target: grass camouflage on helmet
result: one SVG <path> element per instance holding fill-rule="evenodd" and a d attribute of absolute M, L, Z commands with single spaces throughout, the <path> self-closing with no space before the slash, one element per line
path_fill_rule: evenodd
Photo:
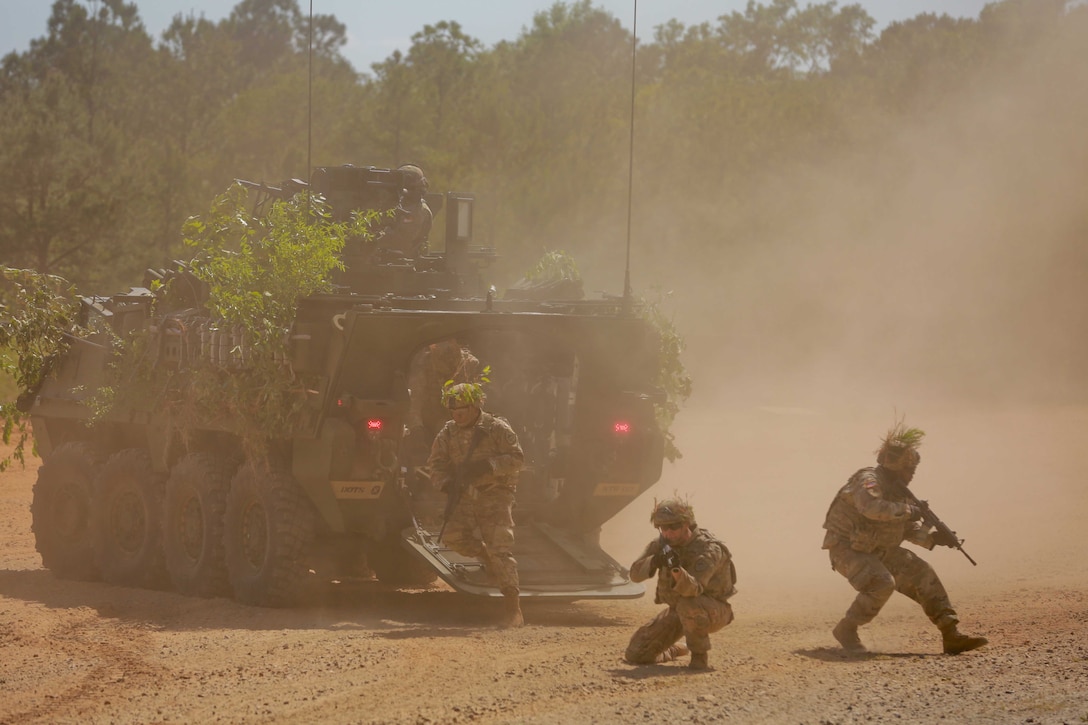
<path fill-rule="evenodd" d="M 656 527 L 667 524 L 681 523 L 685 522 L 692 526 L 696 525 L 692 506 L 685 500 L 678 497 L 674 497 L 657 502 L 656 498 L 651 514 L 651 523 Z"/>
<path fill-rule="evenodd" d="M 890 470 L 897 471 L 916 467 L 920 459 L 919 448 L 925 436 L 925 432 L 919 428 L 907 427 L 904 420 L 900 418 L 882 440 L 882 444 L 877 453 L 877 463 Z"/>

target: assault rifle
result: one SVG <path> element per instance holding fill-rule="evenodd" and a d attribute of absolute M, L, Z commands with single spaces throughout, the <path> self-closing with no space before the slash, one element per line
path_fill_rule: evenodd
<path fill-rule="evenodd" d="M 671 571 L 675 572 L 681 568 L 679 555 L 667 544 L 664 544 L 662 551 L 665 557 L 665 567 Z"/>
<path fill-rule="evenodd" d="M 932 527 L 946 539 L 957 542 L 952 548 L 959 550 L 973 565 L 977 566 L 977 562 L 961 547 L 966 539 L 960 539 L 950 527 L 939 519 L 929 506 L 927 501 L 918 499 L 907 486 L 896 483 L 908 502 L 919 508 L 922 513 L 922 519 L 925 524 Z"/>
<path fill-rule="evenodd" d="M 678 553 L 668 544 L 662 539 L 662 550 L 658 556 L 663 558 L 664 568 L 674 572 L 681 568 L 680 559 Z M 657 567 L 654 565 L 648 575 L 653 576 L 657 571 Z"/>
<path fill-rule="evenodd" d="M 485 432 L 481 426 L 475 426 L 469 447 L 461 464 L 454 465 L 451 480 L 447 485 L 447 502 L 444 510 L 443 523 L 436 541 L 441 541 L 445 529 L 463 494 L 467 481 L 465 481 L 464 468 L 471 460 L 472 455 Z"/>

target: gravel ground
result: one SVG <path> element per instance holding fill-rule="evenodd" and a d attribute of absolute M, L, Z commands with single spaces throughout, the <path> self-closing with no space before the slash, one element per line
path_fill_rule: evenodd
<path fill-rule="evenodd" d="M 941 655 L 939 636 L 914 603 L 897 596 L 861 636 L 872 653 L 850 658 L 837 649 L 829 631 L 853 596 L 847 584 L 829 569 L 819 546 L 821 515 L 839 482 L 863 464 L 881 428 L 862 414 L 751 409 L 688 423 L 685 457 L 653 491 L 605 527 L 605 548 L 629 561 L 653 533 L 644 520 L 653 499 L 679 489 L 693 497 L 702 524 L 719 534 L 732 548 L 740 575 L 735 622 L 713 637 L 712 671 L 691 674 L 681 663 L 635 668 L 619 658 L 633 629 L 658 610 L 651 600 L 526 605 L 527 627 L 510 632 L 492 627 L 499 610 L 443 588 L 395 591 L 370 581 L 335 586 L 321 605 L 289 611 L 250 608 L 225 599 L 201 600 L 163 592 L 57 580 L 41 567 L 31 532 L 29 506 L 36 465 L 0 474 L 0 723 L 296 722 L 395 723 L 519 722 L 954 723 L 1084 723 L 1088 721 L 1088 579 L 1081 523 L 1088 511 L 1088 497 L 1069 441 L 1086 440 L 1088 416 L 1084 410 L 1025 410 L 1002 413 L 1002 426 L 1018 443 L 995 452 L 972 432 L 981 413 L 930 413 L 931 436 L 915 486 L 951 524 L 962 526 L 978 568 L 947 548 L 923 554 L 940 572 L 960 612 L 964 631 L 989 636 L 991 645 L 956 657 Z M 798 444 L 789 461 L 775 453 L 784 434 Z M 729 476 L 719 476 L 721 449 L 720 440 L 730 441 Z"/>

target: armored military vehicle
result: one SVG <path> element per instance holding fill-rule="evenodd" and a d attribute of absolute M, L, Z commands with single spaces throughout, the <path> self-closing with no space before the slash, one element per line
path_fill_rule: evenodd
<path fill-rule="evenodd" d="M 394 585 L 422 585 L 440 578 L 466 595 L 499 596 L 476 560 L 462 559 L 439 541 L 444 496 L 432 492 L 405 430 L 411 397 L 407 374 L 414 358 L 433 344 L 454 340 L 491 368 L 487 409 L 508 419 L 519 435 L 527 459 L 517 489 L 516 548 L 524 596 L 568 599 L 638 597 L 644 591 L 599 545 L 600 527 L 661 477 L 664 437 L 654 418 L 661 399 L 658 335 L 622 298 L 583 299 L 569 294 L 558 300 L 532 289 L 501 296 L 484 282 L 494 250 L 472 245 L 474 195 L 450 192 L 428 198 L 444 233 L 444 248 L 410 257 L 375 252 L 346 258 L 335 292 L 301 299 L 283 363 L 311 382 L 305 409 L 287 436 L 269 440 L 256 458 L 241 443 L 245 411 L 184 423 L 150 399 L 95 412 L 92 397 L 117 361 L 109 335 L 76 338 L 31 402 L 32 427 L 43 461 L 32 497 L 33 530 L 44 565 L 58 577 L 165 588 L 196 596 L 226 596 L 260 606 L 294 606 L 327 582 L 371 575 Z M 233 369 L 244 364 L 244 339 L 209 316 L 198 281 L 180 264 L 174 270 L 150 272 L 143 286 L 115 296 L 83 298 L 84 324 L 96 318 L 120 336 L 145 333 L 143 364 L 176 381 L 198 362 Z M 381 208 L 407 184 L 397 169 L 346 166 L 317 169 L 309 180 L 276 185 L 248 184 L 255 195 L 285 196 L 308 188 L 325 196 L 334 210 Z"/>

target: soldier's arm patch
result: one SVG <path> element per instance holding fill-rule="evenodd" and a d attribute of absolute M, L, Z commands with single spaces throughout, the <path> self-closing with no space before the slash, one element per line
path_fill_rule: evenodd
<path fill-rule="evenodd" d="M 701 558 L 697 560 L 694 568 L 696 573 L 700 573 L 705 571 L 712 566 L 711 562 L 705 558 Z"/>

